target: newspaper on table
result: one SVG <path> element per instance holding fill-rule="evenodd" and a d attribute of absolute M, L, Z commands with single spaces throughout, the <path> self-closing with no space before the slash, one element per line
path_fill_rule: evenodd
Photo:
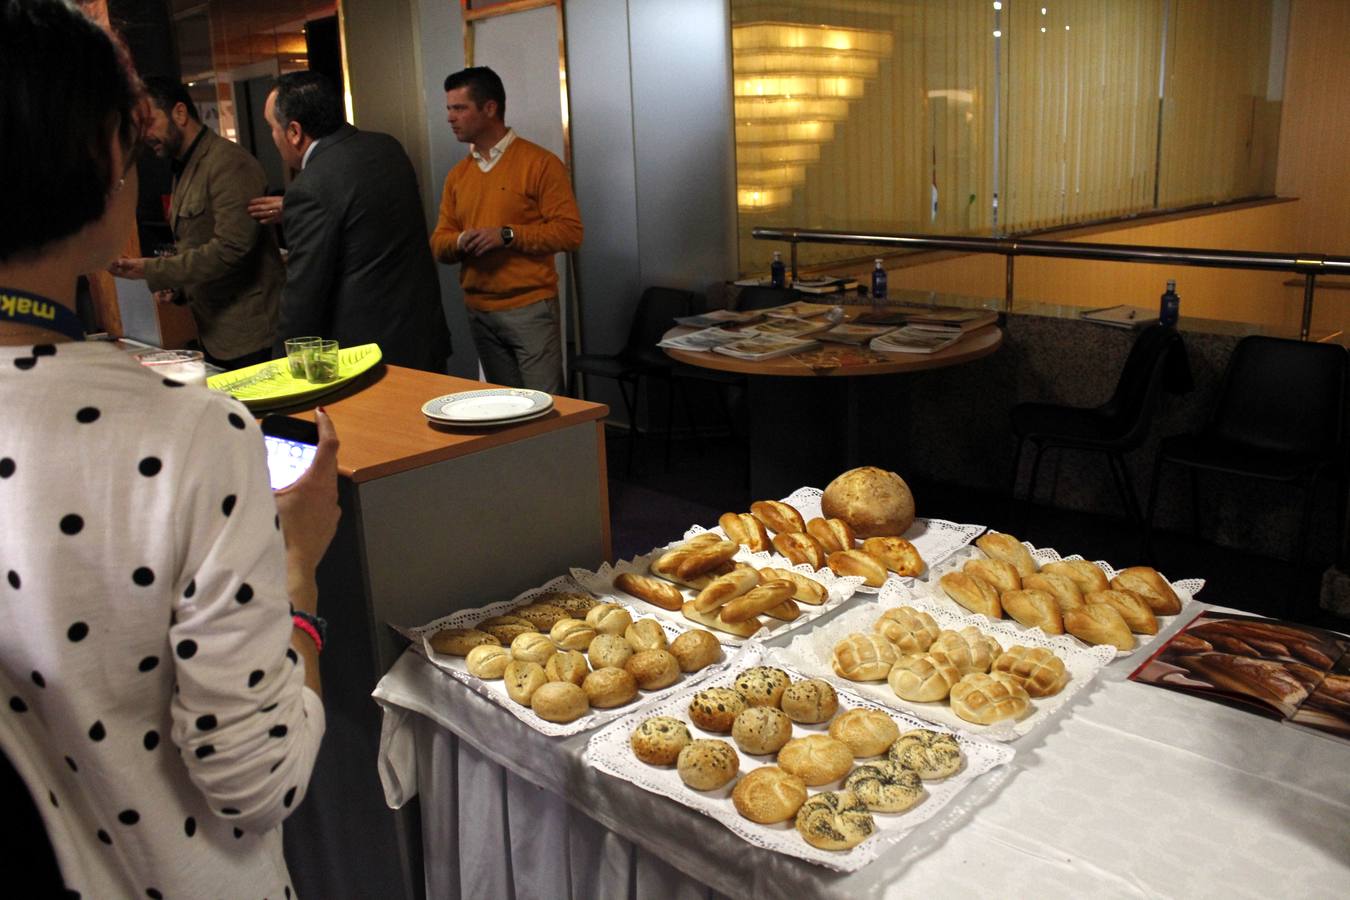
<path fill-rule="evenodd" d="M 876 351 L 929 354 L 937 352 L 946 348 L 957 342 L 963 337 L 963 333 L 959 331 L 948 333 L 934 331 L 907 326 L 895 330 L 872 340 L 869 346 Z"/>
<path fill-rule="evenodd" d="M 741 335 L 718 327 L 710 327 L 698 331 L 676 336 L 666 337 L 658 343 L 659 347 L 664 348 L 698 352 L 711 350 L 721 345 L 742 339 Z"/>

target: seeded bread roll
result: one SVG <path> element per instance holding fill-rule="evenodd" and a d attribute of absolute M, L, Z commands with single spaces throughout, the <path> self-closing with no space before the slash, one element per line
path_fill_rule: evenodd
<path fill-rule="evenodd" d="M 1051 595 L 1059 608 L 1061 615 L 1069 610 L 1081 607 L 1085 603 L 1082 592 L 1074 581 L 1065 575 L 1051 572 L 1038 572 L 1023 579 L 1022 584 L 1024 589 L 1032 589 L 1041 590 Z"/>
<path fill-rule="evenodd" d="M 935 658 L 928 655 L 911 654 L 899 658 L 888 674 L 887 681 L 893 692 L 900 698 L 915 702 L 934 702 L 944 700 L 949 696 L 951 687 L 961 679 L 962 673 L 945 657 Z"/>
<path fill-rule="evenodd" d="M 836 674 L 851 681 L 879 681 L 885 679 L 898 657 L 894 646 L 878 633 L 852 633 L 836 644 L 833 650 L 831 664 Z"/>
<path fill-rule="evenodd" d="M 702 630 L 691 630 L 680 635 L 670 644 L 669 651 L 677 660 L 682 671 L 687 673 L 697 671 L 720 660 L 723 654 L 720 642 L 709 632 Z"/>
<path fill-rule="evenodd" d="M 622 668 L 634 652 L 631 646 L 624 637 L 614 634 L 601 634 L 596 636 L 589 646 L 587 654 L 591 663 L 594 668 L 615 667 Z"/>
<path fill-rule="evenodd" d="M 539 716 L 547 721 L 558 723 L 565 723 L 573 721 L 589 712 L 589 702 L 585 691 L 578 685 L 570 681 L 558 681 L 546 683 L 533 692 L 530 702 L 531 709 Z"/>
<path fill-rule="evenodd" d="M 906 811 L 923 799 L 926 793 L 918 774 L 888 760 L 877 760 L 857 766 L 844 781 L 844 788 L 853 792 L 871 811 L 894 813 Z"/>
<path fill-rule="evenodd" d="M 847 745 L 837 739 L 821 734 L 813 734 L 800 738 L 792 739 L 779 751 L 777 759 L 779 767 L 802 778 L 811 787 L 830 783 L 843 777 L 853 765 L 853 754 Z"/>
<path fill-rule="evenodd" d="M 567 618 L 558 621 L 550 630 L 549 635 L 550 639 L 562 650 L 581 651 L 586 651 L 591 642 L 597 635 L 597 630 L 582 620 L 571 618 Z"/>
<path fill-rule="evenodd" d="M 724 740 L 704 739 L 693 741 L 680 751 L 677 764 L 678 772 L 682 781 L 691 788 L 702 791 L 709 791 L 723 787 L 736 777 L 739 767 L 739 758 L 734 748 Z"/>
<path fill-rule="evenodd" d="M 866 539 L 863 543 L 862 550 L 883 564 L 887 569 L 905 577 L 919 576 L 926 566 L 917 549 L 910 541 L 898 536 L 880 536 Z"/>
<path fill-rule="evenodd" d="M 875 831 L 875 823 L 864 802 L 852 791 L 825 792 L 809 797 L 798 811 L 795 821 L 796 829 L 808 843 L 820 849 L 833 850 L 847 850 L 859 844 Z"/>
<path fill-rule="evenodd" d="M 687 710 L 690 720 L 697 726 L 705 731 L 716 733 L 729 733 L 738 715 L 747 708 L 745 698 L 734 689 L 725 687 L 713 687 L 699 691 L 692 697 Z"/>
<path fill-rule="evenodd" d="M 744 670 L 735 678 L 734 687 L 745 699 L 748 706 L 778 706 L 783 693 L 791 681 L 786 672 L 775 667 L 759 666 Z"/>
<path fill-rule="evenodd" d="M 1007 591 L 1016 590 L 1023 588 L 1022 579 L 1015 566 L 1003 560 L 988 558 L 976 558 L 966 562 L 961 570 L 966 574 L 978 578 L 992 585 L 1000 594 Z"/>
<path fill-rule="evenodd" d="M 677 718 L 669 716 L 657 716 L 644 719 L 630 735 L 630 745 L 638 759 L 650 765 L 670 765 L 676 762 L 682 749 L 690 743 L 693 738 L 686 724 Z"/>
<path fill-rule="evenodd" d="M 539 630 L 527 620 L 513 615 L 503 615 L 487 619 L 477 624 L 477 629 L 493 635 L 505 646 L 509 646 L 512 640 L 520 634 Z"/>
<path fill-rule="evenodd" d="M 599 604 L 598 600 L 589 594 L 572 591 L 560 591 L 541 595 L 536 598 L 536 602 L 544 603 L 562 608 L 571 616 L 575 618 L 584 618 L 589 611 Z"/>
<path fill-rule="evenodd" d="M 951 689 L 950 704 L 952 711 L 962 719 L 976 724 L 985 725 L 1007 719 L 1016 719 L 1025 713 L 1030 706 L 1030 698 L 1019 680 L 1003 673 L 989 674 L 975 673 L 967 675 Z"/>
<path fill-rule="evenodd" d="M 1051 594 L 1035 588 L 1005 591 L 1000 599 L 1006 613 L 1022 625 L 1040 628 L 1044 633 L 1053 635 L 1064 634 L 1062 615 L 1059 606 Z"/>
<path fill-rule="evenodd" d="M 1086 597 L 1088 593 L 1109 589 L 1109 583 L 1102 569 L 1093 563 L 1083 560 L 1063 560 L 1047 563 L 1042 570 L 1049 573 L 1062 574 L 1072 579 Z"/>
<path fill-rule="evenodd" d="M 560 607 L 542 603 L 532 603 L 517 608 L 511 611 L 511 614 L 526 620 L 542 631 L 548 631 L 558 620 L 569 617 L 568 612 Z"/>
<path fill-rule="evenodd" d="M 1013 536 L 990 530 L 975 541 L 977 547 L 989 557 L 1007 562 L 1013 565 L 1020 576 L 1024 578 L 1036 572 L 1039 568 L 1027 547 Z"/>
<path fill-rule="evenodd" d="M 1064 662 L 1048 648 L 1016 645 L 1011 647 L 995 660 L 990 673 L 1004 673 L 1017 678 L 1029 695 L 1034 698 L 1054 695 L 1060 691 L 1067 682 L 1069 675 Z"/>
<path fill-rule="evenodd" d="M 488 680 L 502 679 L 506 666 L 512 661 L 510 651 L 506 648 L 498 645 L 488 644 L 483 644 L 471 649 L 465 659 L 466 666 L 469 672 L 477 677 Z"/>
<path fill-rule="evenodd" d="M 1002 618 L 1003 612 L 998 593 L 995 587 L 982 579 L 960 572 L 948 572 L 939 578 L 939 586 L 946 595 L 959 604 L 972 612 L 985 615 L 991 619 Z"/>
<path fill-rule="evenodd" d="M 792 736 L 792 721 L 780 709 L 768 706 L 758 706 L 745 709 L 736 717 L 731 730 L 732 738 L 741 751 L 753 755 L 776 754 Z"/>
<path fill-rule="evenodd" d="M 631 614 L 622 607 L 615 604 L 602 604 L 587 612 L 585 621 L 599 633 L 611 635 L 622 635 L 632 622 Z"/>
<path fill-rule="evenodd" d="M 591 671 L 585 655 L 578 651 L 569 650 L 556 653 L 545 663 L 545 674 L 550 682 L 559 681 L 566 681 L 580 686 Z"/>
<path fill-rule="evenodd" d="M 1112 588 L 1132 592 L 1140 596 L 1149 606 L 1155 615 L 1175 615 L 1181 611 L 1181 600 L 1166 579 L 1153 568 L 1145 566 L 1136 566 L 1121 570 L 1110 582 Z"/>
<path fill-rule="evenodd" d="M 903 733 L 887 752 L 887 758 L 905 768 L 915 771 L 923 780 L 935 780 L 945 778 L 959 771 L 963 763 L 963 755 L 959 743 L 952 734 L 925 729 L 916 729 Z"/>
<path fill-rule="evenodd" d="M 595 670 L 586 675 L 582 685 L 591 706 L 595 708 L 610 708 L 627 704 L 637 697 L 638 691 L 635 679 L 625 669 L 613 667 L 603 667 Z"/>
<path fill-rule="evenodd" d="M 653 619 L 639 619 L 631 624 L 624 632 L 624 637 L 635 651 L 666 649 L 668 643 L 666 633 L 658 622 Z"/>
<path fill-rule="evenodd" d="M 500 645 L 500 641 L 490 634 L 476 629 L 453 628 L 439 630 L 429 640 L 432 649 L 439 653 L 465 657 L 472 648 L 482 645 Z"/>
<path fill-rule="evenodd" d="M 887 609 L 874 624 L 873 629 L 893 644 L 898 652 L 905 654 L 925 653 L 942 630 L 927 612 L 904 606 Z"/>
<path fill-rule="evenodd" d="M 557 652 L 557 648 L 546 634 L 531 632 L 520 635 L 512 641 L 511 648 L 512 657 L 516 660 L 536 663 L 542 666 L 546 664 L 549 658 Z"/>
<path fill-rule="evenodd" d="M 1145 600 L 1133 592 L 1116 590 L 1104 590 L 1085 594 L 1085 600 L 1088 605 L 1104 603 L 1116 609 L 1132 632 L 1139 634 L 1156 634 L 1158 630 L 1158 623 L 1155 615 Z"/>
<path fill-rule="evenodd" d="M 533 662 L 514 660 L 506 666 L 503 673 L 504 683 L 509 697 L 519 704 L 528 706 L 534 692 L 549 681 L 542 666 Z"/>
<path fill-rule="evenodd" d="M 646 650 L 635 653 L 625 664 L 625 668 L 634 678 L 640 688 L 644 690 L 659 690 L 675 683 L 680 678 L 680 667 L 674 656 L 664 649 L 658 650 Z"/>
<path fill-rule="evenodd" d="M 733 804 L 740 815 L 758 824 L 773 824 L 793 818 L 807 798 L 806 784 L 802 779 L 775 766 L 762 766 L 751 771 L 737 783 L 732 793 Z"/>
<path fill-rule="evenodd" d="M 855 758 L 873 757 L 884 753 L 899 736 L 899 728 L 890 716 L 878 710 L 867 708 L 854 708 L 843 712 L 834 718 L 829 729 L 829 735 L 847 745 Z"/>
<path fill-rule="evenodd" d="M 816 724 L 827 721 L 834 715 L 838 707 L 837 693 L 829 683 L 821 679 L 809 679 L 790 684 L 784 690 L 780 700 L 781 707 L 785 714 L 794 721 L 803 724 Z"/>

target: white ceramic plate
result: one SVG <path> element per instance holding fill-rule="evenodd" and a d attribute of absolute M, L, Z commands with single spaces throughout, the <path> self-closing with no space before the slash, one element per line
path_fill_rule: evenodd
<path fill-rule="evenodd" d="M 553 399 L 549 394 L 527 389 L 493 388 L 444 395 L 426 402 L 422 408 L 423 414 L 432 420 L 451 424 L 483 425 L 517 421 L 543 414 L 553 407 Z"/>

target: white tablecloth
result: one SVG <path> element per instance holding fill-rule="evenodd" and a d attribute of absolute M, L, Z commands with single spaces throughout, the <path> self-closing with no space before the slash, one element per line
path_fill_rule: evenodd
<path fill-rule="evenodd" d="M 384 710 L 380 773 L 391 807 L 420 794 L 428 897 L 783 897 L 1017 896 L 1056 897 L 1344 897 L 1350 894 L 1350 745 L 1248 713 L 1125 679 L 1143 659 L 1121 659 L 1103 671 L 1099 683 L 1043 728 L 1016 743 L 1015 773 L 994 791 L 972 790 L 972 811 L 943 834 L 923 833 L 858 872 L 844 875 L 749 846 L 714 821 L 669 800 L 597 772 L 580 761 L 590 733 L 563 739 L 541 736 L 409 651 L 389 672 L 374 693 Z"/>

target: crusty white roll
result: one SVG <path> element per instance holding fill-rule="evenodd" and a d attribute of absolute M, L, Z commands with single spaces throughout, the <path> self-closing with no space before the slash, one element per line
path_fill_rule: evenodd
<path fill-rule="evenodd" d="M 493 680 L 502 678 L 506 666 L 512 661 L 511 652 L 506 648 L 498 645 L 484 644 L 471 649 L 465 658 L 466 667 L 471 674 L 486 680 Z"/>
<path fill-rule="evenodd" d="M 591 643 L 588 649 L 587 654 L 593 667 L 597 669 L 608 667 L 622 667 L 633 653 L 632 647 L 623 636 L 615 634 L 599 634 Z"/>
<path fill-rule="evenodd" d="M 597 630 L 582 620 L 570 618 L 560 620 L 550 629 L 549 637 L 561 650 L 585 651 L 597 634 Z"/>
<path fill-rule="evenodd" d="M 509 697 L 519 704 L 528 706 L 533 693 L 540 687 L 548 683 L 545 671 L 538 663 L 513 659 L 504 669 L 503 676 L 505 687 Z"/>
<path fill-rule="evenodd" d="M 831 663 L 836 674 L 851 681 L 883 681 L 898 658 L 893 645 L 878 633 L 852 633 L 837 643 L 833 649 Z"/>
<path fill-rule="evenodd" d="M 1023 588 L 1041 590 L 1052 595 L 1062 614 L 1068 610 L 1084 606 L 1084 601 L 1082 592 L 1073 580 L 1064 575 L 1051 572 L 1038 572 L 1023 579 L 1022 584 Z"/>
<path fill-rule="evenodd" d="M 806 784 L 801 778 L 786 772 L 776 766 L 762 766 L 752 770 L 738 781 L 732 793 L 732 801 L 738 813 L 751 821 L 761 824 L 773 824 L 786 821 L 794 817 L 807 798 Z"/>
<path fill-rule="evenodd" d="M 873 623 L 873 629 L 894 645 L 899 653 L 908 654 L 925 653 L 940 633 L 941 629 L 933 618 L 926 612 L 906 606 L 889 608 Z"/>
<path fill-rule="evenodd" d="M 793 721 L 804 724 L 816 724 L 827 721 L 834 715 L 838 707 L 837 693 L 831 685 L 822 679 L 808 679 L 789 684 L 784 690 L 780 698 L 780 707 Z"/>
<path fill-rule="evenodd" d="M 635 652 L 657 649 L 663 649 L 667 647 L 668 641 L 665 631 L 655 619 L 643 618 L 632 623 L 624 632 L 624 637 Z"/>
<path fill-rule="evenodd" d="M 1175 615 L 1181 611 L 1181 600 L 1164 577 L 1153 568 L 1145 566 L 1136 566 L 1121 570 L 1110 583 L 1113 589 L 1129 591 L 1138 595 L 1147 603 L 1155 615 Z"/>
<path fill-rule="evenodd" d="M 803 532 L 807 529 L 801 515 L 794 507 L 780 501 L 757 501 L 751 504 L 750 514 L 763 523 L 769 530 L 778 534 Z"/>
<path fill-rule="evenodd" d="M 1061 611 L 1053 596 L 1047 592 L 1033 588 L 1005 591 L 1000 599 L 1004 611 L 1022 625 L 1039 628 L 1046 634 L 1058 635 L 1064 633 Z"/>
<path fill-rule="evenodd" d="M 680 578 L 687 579 L 703 574 L 731 560 L 740 547 L 734 541 L 720 540 L 684 544 L 669 551 L 660 558 L 654 569 L 660 571 L 671 571 Z"/>
<path fill-rule="evenodd" d="M 778 753 L 777 760 L 779 767 L 802 778 L 811 787 L 830 783 L 843 777 L 853 765 L 853 755 L 849 747 L 841 741 L 823 734 L 813 734 L 788 741 Z"/>
<path fill-rule="evenodd" d="M 725 513 L 718 521 L 728 538 L 754 552 L 761 552 L 769 549 L 771 545 L 768 533 L 763 523 L 749 513 Z"/>
<path fill-rule="evenodd" d="M 681 750 L 693 740 L 687 725 L 679 719 L 671 716 L 655 716 L 644 719 L 630 734 L 630 745 L 638 759 L 650 765 L 670 765 L 676 762 Z"/>
<path fill-rule="evenodd" d="M 887 681 L 893 692 L 900 698 L 914 702 L 934 702 L 944 700 L 948 697 L 951 687 L 961 679 L 962 673 L 945 657 L 936 658 L 927 655 L 911 654 L 899 658 L 887 675 Z"/>
<path fill-rule="evenodd" d="M 1049 697 L 1059 692 L 1067 682 L 1069 674 L 1063 660 L 1047 648 L 1015 645 L 1010 647 L 994 661 L 991 673 L 1004 673 L 1018 679 L 1030 697 Z"/>
<path fill-rule="evenodd" d="M 749 637 L 761 629 L 763 623 L 757 616 L 738 623 L 726 623 L 716 612 L 700 613 L 690 601 L 683 605 L 682 613 L 685 618 L 704 626 L 726 632 L 741 637 Z"/>
<path fill-rule="evenodd" d="M 807 565 L 814 569 L 821 569 L 826 563 L 826 554 L 819 542 L 809 534 L 802 532 L 783 532 L 775 535 L 772 542 L 776 551 L 795 565 Z"/>
<path fill-rule="evenodd" d="M 786 672 L 779 668 L 768 666 L 756 666 L 744 670 L 737 675 L 734 681 L 734 687 L 745 699 L 748 706 L 778 706 L 784 691 L 790 683 L 790 679 Z"/>
<path fill-rule="evenodd" d="M 1006 591 L 1017 590 L 1023 588 L 1022 579 L 1015 566 L 1003 560 L 988 558 L 976 558 L 967 561 L 961 569 L 965 574 L 978 578 L 990 584 L 1001 594 Z"/>
<path fill-rule="evenodd" d="M 643 600 L 665 609 L 676 610 L 680 608 L 684 601 L 683 593 L 673 584 L 651 577 L 629 572 L 618 574 L 613 583 L 615 588 Z"/>
<path fill-rule="evenodd" d="M 755 706 L 744 709 L 735 719 L 731 729 L 732 738 L 742 752 L 753 755 L 775 754 L 792 736 L 792 720 L 778 708 L 769 706 Z"/>
<path fill-rule="evenodd" d="M 849 524 L 857 537 L 863 539 L 876 536 L 903 535 L 914 522 L 915 514 L 914 498 L 907 484 L 899 475 L 875 467 L 867 466 L 846 471 L 834 479 L 824 490 L 821 500 L 821 509 L 824 517 L 841 519 Z"/>
<path fill-rule="evenodd" d="M 586 692 L 578 685 L 570 681 L 555 681 L 540 686 L 531 696 L 530 705 L 535 714 L 548 721 L 559 723 L 565 723 L 573 721 L 589 711 L 589 703 Z"/>
<path fill-rule="evenodd" d="M 1030 698 L 1019 680 L 1003 673 L 990 674 L 974 673 L 967 675 L 951 689 L 950 704 L 952 711 L 965 720 L 976 724 L 987 725 L 1006 719 L 1015 719 L 1024 714 L 1030 706 Z"/>
<path fill-rule="evenodd" d="M 863 541 L 862 550 L 880 562 L 889 570 L 903 577 L 912 577 L 920 575 L 924 570 L 925 564 L 918 550 L 910 541 L 898 536 L 878 536 L 869 538 Z"/>
<path fill-rule="evenodd" d="M 568 681 L 580 686 L 591 671 L 585 655 L 575 650 L 568 650 L 555 653 L 545 664 L 545 674 L 549 681 Z"/>
<path fill-rule="evenodd" d="M 1105 603 L 1115 608 L 1121 615 L 1132 632 L 1139 634 L 1157 634 L 1158 624 L 1156 617 L 1146 601 L 1139 595 L 1131 591 L 1109 590 L 1086 593 L 1084 598 L 1087 604 Z"/>
<path fill-rule="evenodd" d="M 723 621 L 732 624 L 744 621 L 772 609 L 789 600 L 794 590 L 792 583 L 785 580 L 775 580 L 760 584 L 741 596 L 735 598 L 721 607 L 719 614 Z"/>
<path fill-rule="evenodd" d="M 680 677 L 680 667 L 674 656 L 663 649 L 637 651 L 625 664 L 625 668 L 634 678 L 640 688 L 644 690 L 658 690 L 674 684 Z"/>
<path fill-rule="evenodd" d="M 464 657 L 475 647 L 485 645 L 500 645 L 500 640 L 489 633 L 475 629 L 463 628 L 450 628 L 437 631 L 429 640 L 432 649 L 438 653 Z"/>
<path fill-rule="evenodd" d="M 624 608 L 616 604 L 602 604 L 587 612 L 585 621 L 601 634 L 614 635 L 622 635 L 626 629 L 632 622 L 631 614 Z"/>
<path fill-rule="evenodd" d="M 871 554 L 861 550 L 853 549 L 831 553 L 827 559 L 828 567 L 838 576 L 860 576 L 864 579 L 863 583 L 871 587 L 881 587 L 886 582 L 887 570 L 884 564 Z"/>
<path fill-rule="evenodd" d="M 582 685 L 591 706 L 595 708 L 611 708 L 629 703 L 637 697 L 638 691 L 635 679 L 626 670 L 616 667 L 603 667 L 595 670 L 586 675 Z"/>
<path fill-rule="evenodd" d="M 708 791 L 723 787 L 735 778 L 739 769 L 739 757 L 734 748 L 724 740 L 701 739 L 692 741 L 680 751 L 677 763 L 678 774 L 684 783 L 695 790 Z"/>
<path fill-rule="evenodd" d="M 860 759 L 879 755 L 885 752 L 899 736 L 899 728 L 890 716 L 876 709 L 860 707 L 844 711 L 834 718 L 829 727 L 829 735 L 847 745 L 855 758 Z"/>
<path fill-rule="evenodd" d="M 1010 535 L 991 530 L 975 540 L 976 546 L 990 558 L 1004 561 L 1012 564 L 1023 578 L 1036 572 L 1039 567 L 1026 546 L 1016 538 Z"/>
<path fill-rule="evenodd" d="M 711 612 L 735 599 L 748 593 L 760 583 L 760 573 L 749 566 L 735 569 L 730 573 L 718 577 L 699 593 L 693 602 L 698 611 Z"/>
<path fill-rule="evenodd" d="M 993 619 L 1002 618 L 1003 612 L 997 591 L 994 586 L 985 581 L 962 572 L 946 572 L 939 580 L 939 586 L 946 595 L 966 609 Z"/>
<path fill-rule="evenodd" d="M 822 605 L 828 598 L 828 591 L 822 583 L 813 578 L 791 569 L 766 567 L 760 571 L 761 580 L 789 580 L 794 586 L 793 600 L 811 605 Z"/>
<path fill-rule="evenodd" d="M 1097 603 L 1070 610 L 1063 614 L 1064 626 L 1068 633 L 1089 644 L 1110 644 L 1123 651 L 1132 650 L 1135 645 L 1135 640 L 1128 625 L 1119 612 L 1111 604 Z"/>
<path fill-rule="evenodd" d="M 1085 596 L 1091 592 L 1109 589 L 1109 581 L 1101 568 L 1093 563 L 1083 560 L 1063 560 L 1049 563 L 1042 567 L 1042 571 L 1065 575 L 1075 582 Z"/>
<path fill-rule="evenodd" d="M 720 642 L 709 632 L 696 629 L 684 633 L 675 638 L 669 645 L 669 651 L 677 660 L 682 671 L 687 673 L 697 671 L 718 661 L 723 655 Z"/>
<path fill-rule="evenodd" d="M 967 626 L 957 631 L 943 631 L 930 647 L 928 653 L 936 660 L 946 660 L 956 667 L 963 675 L 973 673 L 987 673 L 996 657 L 1002 653 L 1002 647 L 997 641 L 981 632 L 975 626 Z"/>
<path fill-rule="evenodd" d="M 835 518 L 828 519 L 817 517 L 807 522 L 806 531 L 818 540 L 827 553 L 850 549 L 854 548 L 856 537 L 851 527 L 841 519 Z"/>
<path fill-rule="evenodd" d="M 511 652 L 513 659 L 528 662 L 533 662 L 543 666 L 557 652 L 557 648 L 547 635 L 535 632 L 528 632 L 520 635 L 512 641 Z"/>

